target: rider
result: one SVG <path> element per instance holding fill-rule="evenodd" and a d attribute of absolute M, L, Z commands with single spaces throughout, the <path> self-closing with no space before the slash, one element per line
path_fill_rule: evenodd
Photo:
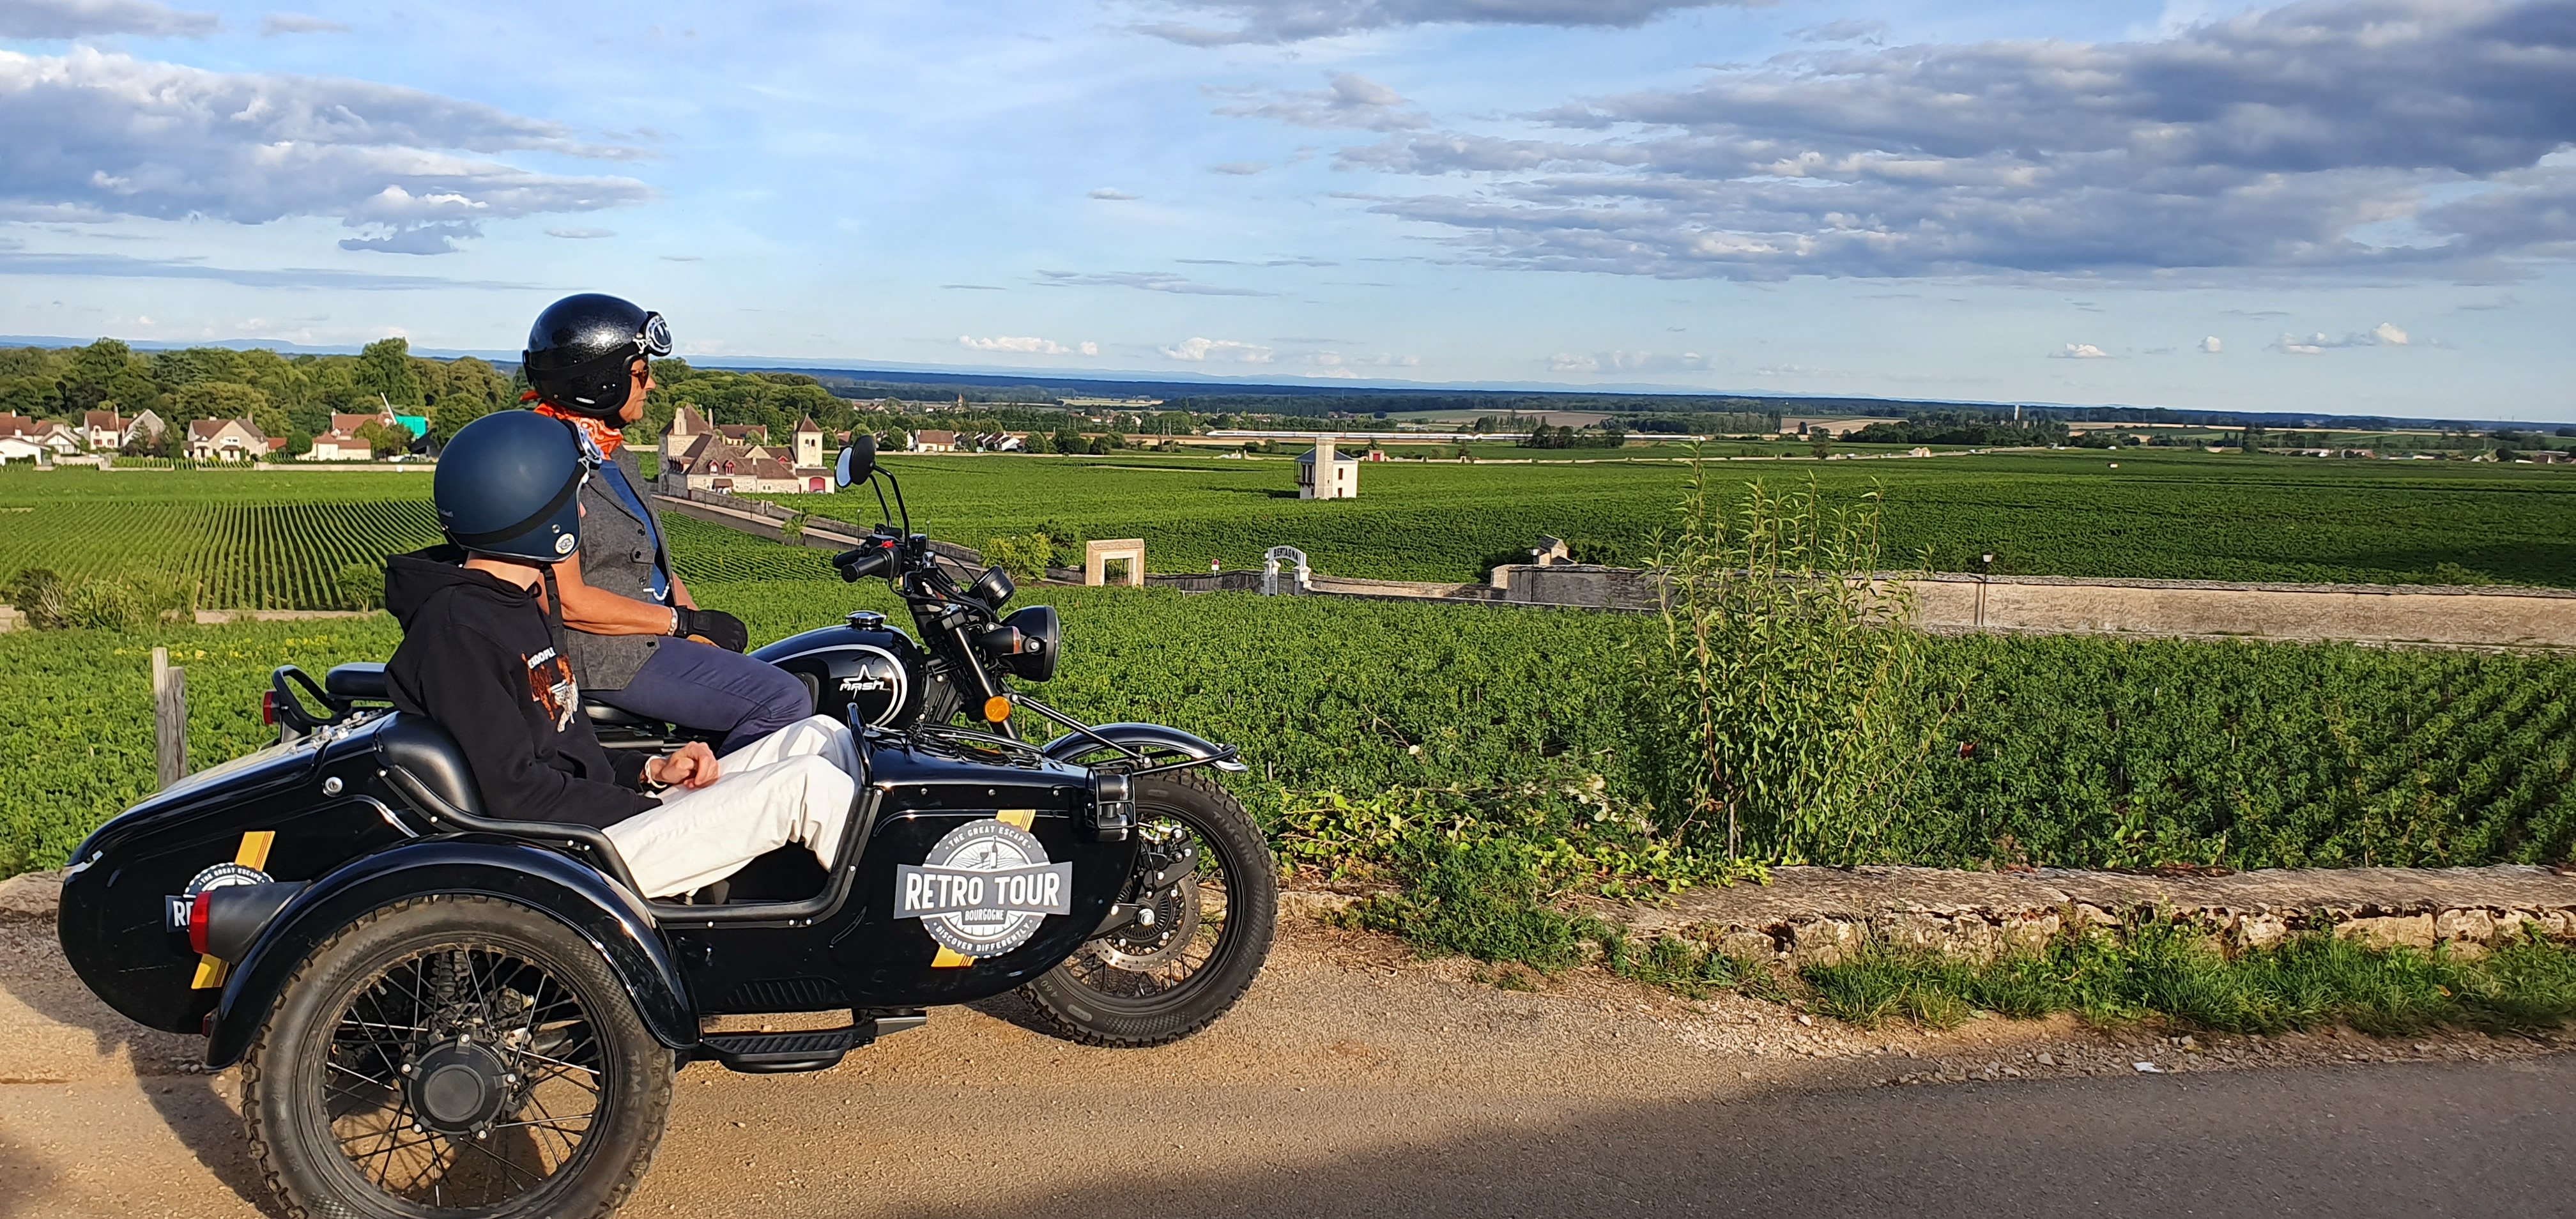
<path fill-rule="evenodd" d="M 605 460 L 579 497 L 589 513 L 579 550 L 557 566 L 574 672 L 595 700 L 646 718 L 724 734 L 723 748 L 736 749 L 814 713 L 814 695 L 792 674 L 740 654 L 749 643 L 746 627 L 731 614 L 699 608 L 676 572 L 623 429 L 643 419 L 652 380 L 649 360 L 673 350 L 663 317 L 614 296 L 581 293 L 549 305 L 532 326 L 523 363 L 538 413 L 573 424 Z"/>
<path fill-rule="evenodd" d="M 858 762 L 850 729 L 825 716 L 812 716 L 720 758 L 700 741 L 658 758 L 624 752 L 613 762 L 578 709 L 580 688 L 563 653 L 558 571 L 570 563 L 584 529 L 580 491 L 591 466 L 572 428 L 528 412 L 490 414 L 460 430 L 443 451 L 432 490 L 440 523 L 453 544 L 392 557 L 387 562 L 387 605 L 405 631 L 386 673 L 396 708 L 438 723 L 458 742 L 486 807 L 497 817 L 585 824 L 605 829 L 645 897 L 689 893 L 722 879 L 750 860 L 790 842 L 804 844 L 828 870 L 855 797 Z"/>

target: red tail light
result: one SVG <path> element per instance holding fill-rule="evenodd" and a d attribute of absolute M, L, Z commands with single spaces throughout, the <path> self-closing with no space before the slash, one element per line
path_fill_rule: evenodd
<path fill-rule="evenodd" d="M 261 694 L 261 718 L 264 725 L 274 726 L 278 723 L 277 710 L 277 693 L 273 690 Z"/>
<path fill-rule="evenodd" d="M 188 922 L 188 938 L 192 950 L 202 955 L 208 952 L 210 915 L 214 889 L 201 890 L 192 900 Z"/>

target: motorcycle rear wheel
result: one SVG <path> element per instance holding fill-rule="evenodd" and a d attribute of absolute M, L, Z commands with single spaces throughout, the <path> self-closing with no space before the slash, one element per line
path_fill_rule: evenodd
<path fill-rule="evenodd" d="M 1150 1047 L 1174 1042 L 1199 1031 L 1231 1009 L 1259 974 L 1272 944 L 1277 920 L 1278 873 L 1263 834 L 1238 801 L 1212 778 L 1195 770 L 1137 779 L 1135 794 L 1140 834 L 1184 835 L 1199 853 L 1197 870 L 1157 893 L 1138 892 L 1142 877 L 1132 881 L 1120 900 L 1153 909 L 1158 917 L 1152 926 L 1133 927 L 1092 940 L 1065 962 L 1022 988 L 1022 993 L 1060 1036 L 1086 1044 L 1117 1047 Z"/>

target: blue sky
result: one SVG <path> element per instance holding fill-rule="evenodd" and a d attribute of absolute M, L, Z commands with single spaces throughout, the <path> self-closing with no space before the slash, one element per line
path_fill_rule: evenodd
<path fill-rule="evenodd" d="M 2575 420 L 2576 4 L 2380 0 L 2276 6 L 1641 0 L 1089 0 L 960 4 L 506 5 L 236 7 L 133 0 L 0 0 L 0 333 L 350 344 L 396 332 L 427 348 L 515 349 L 542 304 L 570 290 L 612 290 L 667 313 L 685 354 L 1262 378 L 1582 385 Z"/>

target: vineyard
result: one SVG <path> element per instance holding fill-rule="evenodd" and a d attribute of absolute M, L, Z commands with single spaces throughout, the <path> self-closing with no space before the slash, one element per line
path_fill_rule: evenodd
<path fill-rule="evenodd" d="M 1763 478 L 1776 488 L 1815 477 L 1829 500 L 1850 504 L 1874 489 L 1884 492 L 1891 554 L 1944 570 L 1973 570 L 1991 553 L 1998 573 L 2246 581 L 2576 584 L 2576 472 L 2455 463 L 2374 463 L 2131 451 L 2112 462 L 2094 453 L 2022 453 L 1906 461 L 1719 464 L 1714 476 L 1721 488 Z M 1255 567 L 1271 545 L 1298 545 L 1325 575 L 1471 581 L 1497 563 L 1522 561 L 1540 533 L 1571 539 L 1584 558 L 1643 563 L 1669 527 L 1683 472 L 1668 460 L 1511 464 L 1371 463 L 1360 501 L 1296 501 L 1288 462 L 1124 455 L 1113 458 L 890 459 L 911 494 L 917 524 L 970 546 L 1047 527 L 1085 538 L 1143 537 L 1157 571 Z M 207 608 L 337 609 L 339 571 L 435 540 L 423 474 L 0 470 L 0 581 L 23 568 L 46 568 L 73 579 L 145 572 L 192 581 Z M 818 556 L 750 542 L 717 526 L 665 517 L 683 576 L 697 583 L 826 575 Z M 872 495 L 776 497 L 796 509 L 865 523 L 876 519 Z"/>
<path fill-rule="evenodd" d="M 1928 760 L 1919 783 L 1872 838 L 1880 858 L 1939 865 L 2431 865 L 2568 860 L 2576 830 L 2576 660 L 2317 646 L 1981 637 L 1933 641 L 1931 661 L 1960 702 L 1921 710 Z M 1238 781 L 1248 800 L 1274 826 L 1332 793 L 1364 802 L 1403 792 L 1453 792 L 1510 802 L 1549 792 L 1592 792 L 1601 817 L 1659 817 L 1668 804 L 1637 731 L 1655 709 L 1639 705 L 1633 674 L 1650 622 L 1626 616 L 1134 590 L 1046 588 L 1068 622 L 1066 669 L 1043 695 L 1077 716 L 1168 721 L 1243 746 L 1253 771 Z M 190 672 L 192 764 L 206 766 L 261 743 L 256 704 L 270 666 L 383 658 L 398 640 L 391 622 L 376 617 L 316 630 L 302 623 L 168 630 L 150 639 L 84 631 L 0 635 L 0 867 L 58 865 L 88 829 L 146 793 L 152 771 L 145 679 L 149 646 L 166 642 Z M 895 609 L 881 587 L 802 581 L 702 582 L 704 602 L 740 613 L 762 640 L 827 622 L 851 608 Z"/>
<path fill-rule="evenodd" d="M 2132 578 L 2299 582 L 2576 584 L 2576 471 L 2457 463 L 2334 462 L 2282 457 L 2125 451 L 2113 457 L 2072 452 L 1831 463 L 1727 462 L 1711 475 L 1720 487 L 1764 479 L 1776 489 L 1815 477 L 1830 500 L 1851 504 L 1873 489 L 1884 491 L 1890 554 L 1940 570 L 1975 570 L 1992 553 L 1997 573 Z M 1673 521 L 1683 471 L 1672 462 L 1605 460 L 1580 464 L 1368 463 L 1358 501 L 1297 501 L 1288 462 L 1121 456 L 1088 458 L 889 458 L 909 492 L 916 521 L 970 546 L 1055 523 L 1084 538 L 1144 537 L 1156 571 L 1254 567 L 1269 546 L 1296 545 L 1326 574 L 1391 579 L 1473 581 L 1495 563 L 1523 561 L 1538 534 L 1553 534 L 1606 561 L 1643 563 Z M 775 496 L 792 507 L 864 523 L 877 519 L 874 496 Z"/>
<path fill-rule="evenodd" d="M 281 609 L 341 608 L 334 580 L 343 567 L 429 544 L 439 537 L 420 474 L 90 473 L 0 472 L 0 580 L 24 568 L 44 568 L 73 579 L 149 572 L 194 581 L 199 605 L 222 608 Z"/>

